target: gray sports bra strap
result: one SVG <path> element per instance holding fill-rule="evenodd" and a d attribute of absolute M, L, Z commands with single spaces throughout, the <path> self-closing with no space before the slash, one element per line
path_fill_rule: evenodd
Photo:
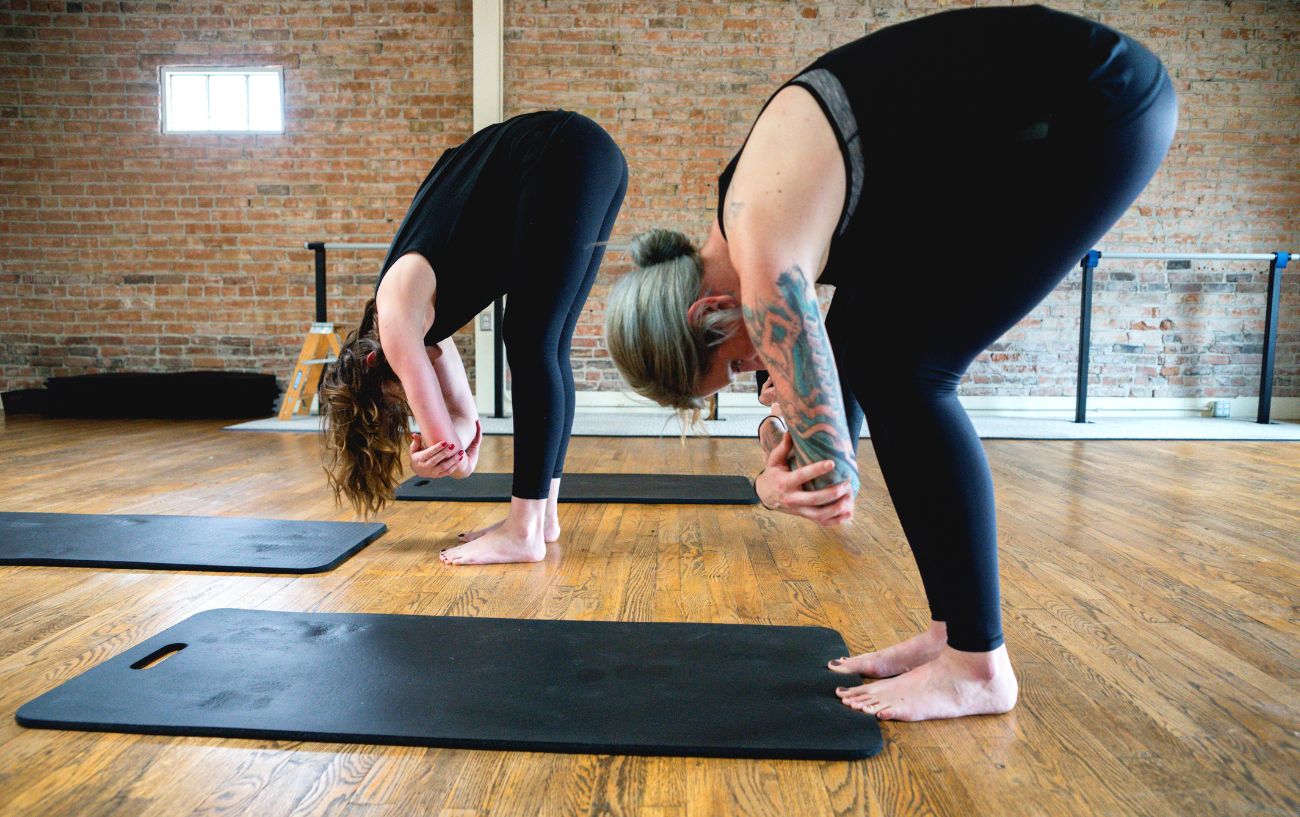
<path fill-rule="evenodd" d="M 843 234 L 852 218 L 858 204 L 864 182 L 865 166 L 859 135 L 859 129 L 845 90 L 839 80 L 828 69 L 818 68 L 807 71 L 791 80 L 789 84 L 800 84 L 816 94 L 820 99 L 844 146 L 849 174 L 845 207 L 836 234 Z"/>

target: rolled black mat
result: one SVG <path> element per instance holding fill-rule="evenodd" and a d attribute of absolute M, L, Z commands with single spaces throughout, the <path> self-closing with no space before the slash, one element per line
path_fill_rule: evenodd
<path fill-rule="evenodd" d="M 756 504 L 758 500 L 751 483 L 746 477 L 733 475 L 645 474 L 615 474 L 582 473 L 563 475 L 558 502 L 663 504 Z M 456 501 L 487 502 L 508 501 L 511 496 L 512 475 L 503 473 L 476 473 L 465 479 L 411 477 L 397 488 L 396 499 L 411 501 Z"/>
<path fill-rule="evenodd" d="M 825 668 L 827 659 L 847 653 L 842 638 L 832 629 L 810 627 L 531 620 L 367 614 L 303 613 L 221 609 L 200 613 L 68 681 L 17 710 L 17 722 L 26 727 L 139 733 L 591 753 L 818 759 L 859 759 L 879 753 L 883 743 L 876 720 L 841 705 L 833 690 L 845 679 Z"/>
<path fill-rule="evenodd" d="M 0 565 L 27 565 L 293 573 L 321 572 L 332 569 L 388 530 L 380 523 L 305 521 L 197 516 L 69 514 L 65 513 L 0 513 Z"/>
<path fill-rule="evenodd" d="M 5 410 L 14 413 L 39 413 L 54 417 L 93 418 L 215 418 L 230 419 L 263 417 L 274 413 L 279 391 L 275 377 L 269 374 L 227 371 L 189 371 L 185 372 L 117 372 L 47 378 L 44 389 L 4 393 Z"/>

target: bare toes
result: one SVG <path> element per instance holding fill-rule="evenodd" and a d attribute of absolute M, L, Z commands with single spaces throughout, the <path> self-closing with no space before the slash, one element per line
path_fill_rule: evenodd
<path fill-rule="evenodd" d="M 871 677 L 880 677 L 889 664 L 882 657 L 881 652 L 890 652 L 886 650 L 840 659 L 839 664 L 831 664 L 830 668 L 834 671 L 850 674 L 856 674 Z"/>
<path fill-rule="evenodd" d="M 861 687 L 866 693 L 876 695 L 885 695 L 887 691 L 893 687 L 895 679 L 881 679 L 864 685 Z"/>

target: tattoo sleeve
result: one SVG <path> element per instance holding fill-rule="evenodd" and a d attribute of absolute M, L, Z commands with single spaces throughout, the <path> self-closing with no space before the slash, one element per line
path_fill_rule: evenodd
<path fill-rule="evenodd" d="M 797 265 L 779 274 L 773 292 L 761 293 L 743 308 L 746 327 L 774 382 L 793 443 L 792 468 L 827 459 L 835 461 L 835 469 L 811 484 L 817 489 L 849 480 L 855 494 L 860 486 L 855 453 L 849 438 L 843 399 L 833 356 L 813 288 Z"/>

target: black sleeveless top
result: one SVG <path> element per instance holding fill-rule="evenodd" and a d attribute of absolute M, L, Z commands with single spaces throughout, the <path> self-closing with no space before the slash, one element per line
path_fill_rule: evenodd
<path fill-rule="evenodd" d="M 408 252 L 417 252 L 430 262 L 437 275 L 436 317 L 424 341 L 430 346 L 452 335 L 508 288 L 505 276 L 511 267 L 504 255 L 510 250 L 520 186 L 553 134 L 576 114 L 566 111 L 544 111 L 520 115 L 478 131 L 462 144 L 445 151 L 419 187 L 382 265 L 379 281 L 396 260 Z"/>
<path fill-rule="evenodd" d="M 1158 59 L 1135 41 L 1096 22 L 1037 6 L 953 10 L 890 26 L 828 52 L 779 88 L 801 85 L 816 99 L 836 133 L 843 154 L 846 179 L 845 199 L 827 265 L 818 282 L 835 285 L 854 273 L 843 270 L 846 246 L 871 240 L 868 219 L 860 218 L 862 197 L 921 176 L 935 160 L 979 162 L 981 151 L 1111 124 L 1139 113 L 1156 98 L 1166 74 Z M 725 238 L 722 214 L 726 194 L 744 145 L 719 176 L 717 220 Z M 1114 59 L 1123 54 L 1137 59 Z"/>

